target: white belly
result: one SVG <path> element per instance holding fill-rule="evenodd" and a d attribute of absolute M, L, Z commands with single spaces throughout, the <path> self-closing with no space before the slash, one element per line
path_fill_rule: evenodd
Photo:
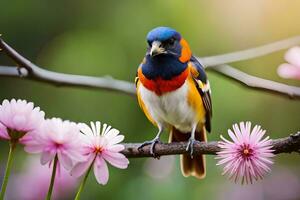
<path fill-rule="evenodd" d="M 188 87 L 187 81 L 181 87 L 174 91 L 159 96 L 154 93 L 146 88 L 141 84 L 139 90 L 141 97 L 149 113 L 155 122 L 165 128 L 167 125 L 171 125 L 175 127 L 179 130 L 183 132 L 190 132 L 197 121 L 196 113 L 190 106 L 187 101 Z"/>

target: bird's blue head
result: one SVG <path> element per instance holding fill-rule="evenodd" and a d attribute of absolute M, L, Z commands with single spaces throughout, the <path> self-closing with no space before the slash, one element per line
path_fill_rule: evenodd
<path fill-rule="evenodd" d="M 150 44 L 155 41 L 159 41 L 164 42 L 173 38 L 174 39 L 180 41 L 181 37 L 181 35 L 175 30 L 171 28 L 167 27 L 158 27 L 153 29 L 148 33 L 147 38 L 148 43 Z"/>
<path fill-rule="evenodd" d="M 171 28 L 167 27 L 157 27 L 150 31 L 147 36 L 148 47 L 147 51 L 147 55 L 150 55 L 153 59 L 154 57 L 169 56 L 174 56 L 183 62 L 185 62 L 190 59 L 191 53 L 189 46 L 187 43 L 177 31 Z"/>

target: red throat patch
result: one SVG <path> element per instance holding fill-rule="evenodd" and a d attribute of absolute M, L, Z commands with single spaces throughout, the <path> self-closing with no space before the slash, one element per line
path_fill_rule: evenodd
<path fill-rule="evenodd" d="M 138 70 L 138 76 L 143 86 L 150 90 L 154 92 L 159 96 L 167 92 L 170 92 L 175 90 L 182 86 L 187 78 L 189 73 L 189 67 L 186 68 L 182 73 L 177 76 L 176 76 L 169 80 L 165 80 L 160 77 L 157 78 L 152 80 L 148 79 L 143 75 L 141 67 Z"/>

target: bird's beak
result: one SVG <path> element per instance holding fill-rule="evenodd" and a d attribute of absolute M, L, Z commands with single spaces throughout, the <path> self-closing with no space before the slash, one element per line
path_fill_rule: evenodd
<path fill-rule="evenodd" d="M 150 54 L 153 58 L 155 56 L 166 52 L 164 48 L 162 47 L 161 46 L 161 42 L 159 41 L 154 41 L 152 44 L 151 51 L 150 49 Z"/>

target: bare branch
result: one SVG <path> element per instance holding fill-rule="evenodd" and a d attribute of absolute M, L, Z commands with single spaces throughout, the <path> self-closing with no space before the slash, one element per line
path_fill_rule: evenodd
<path fill-rule="evenodd" d="M 298 134 L 291 135 L 288 137 L 272 140 L 273 149 L 275 154 L 283 153 L 287 153 L 298 152 L 299 154 L 300 148 L 300 132 L 296 133 Z M 158 143 L 155 147 L 155 151 L 158 156 L 182 154 L 186 154 L 187 142 L 176 142 L 172 143 Z M 150 153 L 150 145 L 143 147 L 139 152 L 138 148 L 142 143 L 125 143 L 125 148 L 122 152 L 125 156 L 129 158 L 144 157 L 153 157 Z M 218 142 L 210 142 L 208 143 L 196 141 L 194 148 L 194 155 L 202 154 L 215 155 L 220 149 L 218 146 Z"/>
<path fill-rule="evenodd" d="M 211 67 L 224 64 L 232 63 L 234 62 L 247 60 L 267 55 L 275 52 L 295 46 L 300 44 L 300 36 L 295 36 L 297 37 L 293 37 L 279 41 L 253 48 L 234 52 L 225 54 L 207 57 L 200 58 L 202 64 L 207 67 Z"/>
<path fill-rule="evenodd" d="M 134 84 L 126 81 L 118 80 L 114 79 L 110 77 L 96 77 L 76 75 L 59 73 L 46 70 L 39 67 L 32 63 L 17 52 L 0 38 L 0 47 L 12 60 L 16 62 L 19 67 L 6 67 L 1 66 L 0 75 L 5 76 L 19 77 L 21 76 L 25 78 L 31 79 L 56 85 L 57 86 L 74 86 L 81 87 L 98 88 L 113 91 L 117 91 L 125 94 L 134 95 L 135 93 L 135 89 Z M 19 74 L 22 71 L 26 73 Z"/>
<path fill-rule="evenodd" d="M 41 68 L 32 63 L 17 52 L 0 38 L 0 47 L 10 58 L 16 62 L 19 67 L 0 66 L 0 76 L 21 77 L 47 83 L 58 86 L 71 86 L 93 88 L 98 88 L 111 91 L 115 91 L 131 95 L 135 95 L 135 89 L 134 84 L 126 81 L 113 79 L 108 77 L 96 77 L 66 74 L 49 71 Z M 198 58 L 201 63 L 210 67 L 208 68 L 218 72 L 231 79 L 235 80 L 248 87 L 295 98 L 300 98 L 300 87 L 292 86 L 256 77 L 226 65 L 213 66 L 213 65 L 228 62 L 232 62 L 252 58 L 274 52 L 300 43 L 300 36 L 276 42 L 256 48 L 246 50 L 217 56 Z"/>
<path fill-rule="evenodd" d="M 0 69 L 0 76 L 3 75 L 7 76 L 16 77 L 16 76 L 19 77 L 27 76 L 28 74 L 28 73 L 27 69 L 23 68 L 14 67 L 10 66 L 1 66 Z"/>
<path fill-rule="evenodd" d="M 250 88 L 254 88 L 260 90 L 268 92 L 287 96 L 291 98 L 296 98 L 300 99 L 300 87 L 292 86 L 265 79 L 250 75 L 237 69 L 225 64 L 220 66 L 210 67 L 214 70 L 218 72 L 226 77 L 235 81 L 241 84 Z"/>

